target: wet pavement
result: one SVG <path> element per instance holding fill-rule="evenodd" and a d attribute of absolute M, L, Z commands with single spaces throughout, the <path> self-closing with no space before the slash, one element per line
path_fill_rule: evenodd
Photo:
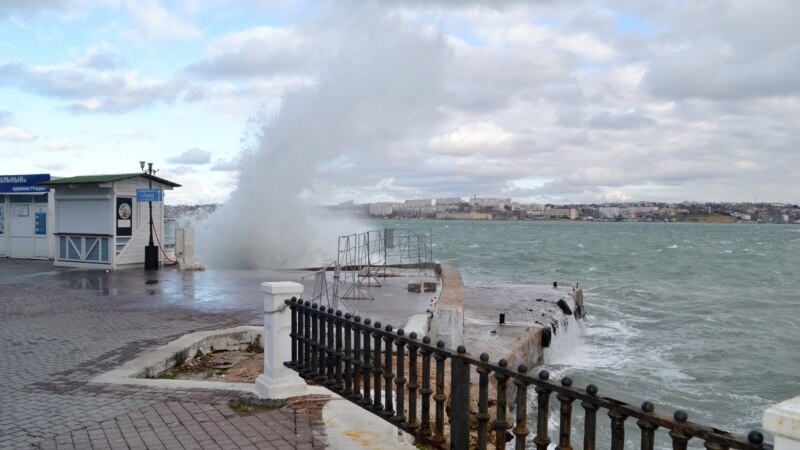
<path fill-rule="evenodd" d="M 169 268 L 148 274 L 140 269 L 105 271 L 54 267 L 50 261 L 0 259 L 0 426 L 0 449 L 64 446 L 71 448 L 99 448 L 134 447 L 118 437 L 132 432 L 127 424 L 156 410 L 163 412 L 161 422 L 133 424 L 137 433 L 151 436 L 146 448 L 169 448 L 184 443 L 208 443 L 208 448 L 232 446 L 228 441 L 213 443 L 191 436 L 194 422 L 204 422 L 199 412 L 178 428 L 169 424 L 173 414 L 162 408 L 201 412 L 213 406 L 223 418 L 213 424 L 219 428 L 244 427 L 244 422 L 232 419 L 225 405 L 241 393 L 196 390 L 178 391 L 131 386 L 116 386 L 88 383 L 94 377 L 188 332 L 263 323 L 263 296 L 259 286 L 266 281 L 293 281 L 303 283 L 308 298 L 313 290 L 313 277 L 309 271 L 238 271 L 212 270 L 192 272 Z M 427 314 L 434 293 L 413 294 L 406 291 L 408 280 L 435 280 L 420 273 L 407 273 L 412 277 L 380 278 L 382 287 L 369 290 L 376 300 L 345 300 L 340 308 L 401 327 L 411 317 Z M 309 438 L 298 439 L 292 430 L 309 430 L 324 436 L 323 426 L 301 410 L 291 415 L 292 423 L 281 428 L 283 438 L 269 444 L 281 448 L 317 448 L 322 441 Z M 258 435 L 240 430 L 250 442 L 232 432 L 229 440 L 242 447 L 255 445 Z M 276 416 L 275 420 L 288 421 L 287 417 Z M 152 435 L 160 438 L 158 446 Z"/>

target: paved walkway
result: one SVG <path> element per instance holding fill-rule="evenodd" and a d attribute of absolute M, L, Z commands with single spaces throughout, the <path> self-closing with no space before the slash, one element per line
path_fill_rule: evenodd
<path fill-rule="evenodd" d="M 96 375 L 189 332 L 262 323 L 262 298 L 258 290 L 260 281 L 270 281 L 269 275 L 254 274 L 254 286 L 241 291 L 237 301 L 214 302 L 214 292 L 201 297 L 156 282 L 161 275 L 147 275 L 139 271 L 107 273 L 100 271 L 56 270 L 50 262 L 0 260 L 0 449 L 43 448 L 320 448 L 325 446 L 324 429 L 320 421 L 304 410 L 289 408 L 240 416 L 231 409 L 230 402 L 250 401 L 246 394 L 214 391 L 181 391 L 141 387 L 91 384 L 87 381 Z M 285 279 L 285 273 L 274 273 L 271 280 Z"/>

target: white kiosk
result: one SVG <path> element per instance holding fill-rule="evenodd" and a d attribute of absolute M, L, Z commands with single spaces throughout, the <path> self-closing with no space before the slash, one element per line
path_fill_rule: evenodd
<path fill-rule="evenodd" d="M 143 265 L 145 249 L 150 237 L 148 201 L 137 201 L 137 190 L 148 189 L 170 190 L 181 185 L 164 179 L 144 173 L 79 176 L 48 181 L 40 184 L 55 189 L 55 216 L 54 233 L 56 238 L 55 265 L 62 266 L 103 268 L 112 270 L 126 266 Z M 164 214 L 163 201 L 154 201 L 152 212 L 155 235 L 163 240 L 164 232 L 163 220 Z M 159 251 L 159 262 L 163 262 L 163 254 Z"/>
<path fill-rule="evenodd" d="M 53 194 L 50 189 L 38 184 L 50 180 L 51 176 L 47 174 L 29 174 L 25 175 L 0 175 L 0 257 L 52 259 L 54 254 L 53 219 L 54 206 L 53 199 Z"/>

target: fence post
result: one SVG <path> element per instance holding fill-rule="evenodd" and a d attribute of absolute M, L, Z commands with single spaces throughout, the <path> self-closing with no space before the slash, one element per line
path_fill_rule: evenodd
<path fill-rule="evenodd" d="M 458 355 L 451 358 L 451 381 L 450 385 L 451 411 L 450 448 L 455 449 L 465 449 L 469 448 L 470 438 L 470 364 L 459 356 L 466 354 L 466 350 L 464 346 L 458 346 Z"/>
<path fill-rule="evenodd" d="M 292 344 L 290 335 L 291 327 L 291 311 L 285 301 L 295 296 L 300 297 L 303 291 L 303 285 L 292 282 L 267 282 L 261 284 L 261 289 L 264 295 L 264 373 L 256 378 L 256 393 L 262 398 L 280 399 L 306 394 L 306 382 L 289 368 L 285 367 L 283 363 L 291 359 Z"/>
<path fill-rule="evenodd" d="M 764 412 L 763 419 L 763 429 L 774 435 L 774 450 L 800 450 L 800 396 L 775 405 L 769 408 Z"/>

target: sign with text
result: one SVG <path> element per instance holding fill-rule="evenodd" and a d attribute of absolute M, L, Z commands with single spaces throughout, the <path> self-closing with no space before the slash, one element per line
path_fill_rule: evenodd
<path fill-rule="evenodd" d="M 158 202 L 162 201 L 162 189 L 137 189 L 137 202 Z"/>
<path fill-rule="evenodd" d="M 38 183 L 49 181 L 51 178 L 49 174 L 30 174 L 28 175 L 0 175 L 0 193 L 17 193 L 40 192 L 48 192 L 49 188 L 42 186 L 38 186 Z"/>

